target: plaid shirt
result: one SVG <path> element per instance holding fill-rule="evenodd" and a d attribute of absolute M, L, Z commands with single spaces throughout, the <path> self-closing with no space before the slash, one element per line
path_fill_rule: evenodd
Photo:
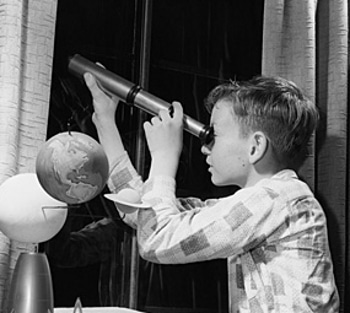
<path fill-rule="evenodd" d="M 152 209 L 143 209 L 133 214 L 126 215 L 125 222 L 137 229 L 140 256 L 152 262 L 174 264 L 196 262 L 213 259 L 224 258 L 228 260 L 230 313 L 243 312 L 292 312 L 338 312 L 339 298 L 333 274 L 333 267 L 328 244 L 326 220 L 323 210 L 306 184 L 300 181 L 292 170 L 281 171 L 272 178 L 262 180 L 252 187 L 242 189 L 228 197 L 203 201 L 195 198 L 175 199 L 175 181 L 169 177 L 156 177 L 143 183 L 126 154 L 112 166 L 109 184 L 110 191 L 115 192 L 127 187 L 135 188 L 141 192 L 143 200 L 151 204 Z"/>

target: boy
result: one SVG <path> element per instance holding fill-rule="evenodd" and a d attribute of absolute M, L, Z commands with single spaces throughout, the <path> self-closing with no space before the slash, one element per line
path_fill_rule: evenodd
<path fill-rule="evenodd" d="M 111 167 L 109 187 L 113 193 L 125 188 L 133 188 L 139 191 L 143 201 L 151 205 L 151 209 L 141 209 L 135 213 L 126 215 L 125 222 L 137 229 L 140 256 L 150 261 L 161 263 L 188 263 L 220 258 L 228 259 L 229 312 L 338 312 L 339 300 L 333 276 L 333 267 L 328 245 L 326 220 L 323 210 L 306 184 L 299 180 L 295 172 L 289 168 L 291 163 L 305 147 L 317 125 L 318 115 L 316 108 L 293 83 L 278 77 L 257 77 L 243 84 L 231 83 L 217 86 L 208 96 L 207 103 L 211 111 L 211 126 L 214 132 L 214 138 L 211 144 L 202 147 L 213 183 L 218 186 L 236 185 L 242 188 L 232 195 L 224 198 L 201 201 L 197 199 L 175 199 L 175 177 L 182 146 L 182 131 L 183 111 L 179 102 L 173 102 L 174 112 L 171 117 L 166 109 L 143 125 L 151 157 L 151 166 L 148 179 L 144 184 L 126 154 L 114 121 L 114 115 L 117 104 L 98 88 L 95 80 L 89 73 L 84 77 L 93 97 L 94 109 L 93 120 L 96 126 L 100 141 L 108 156 Z"/>

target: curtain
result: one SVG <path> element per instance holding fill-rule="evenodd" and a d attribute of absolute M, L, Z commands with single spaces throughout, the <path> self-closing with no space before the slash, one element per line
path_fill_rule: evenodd
<path fill-rule="evenodd" d="M 54 36 L 56 16 L 56 0 L 0 0 L 0 140 L 0 184 L 10 177 L 19 173 L 34 172 L 36 156 L 41 145 L 46 139 L 46 133 L 48 116 L 52 61 L 53 57 Z M 25 251 L 34 251 L 37 245 L 16 242 L 8 238 L 0 232 L 0 312 L 6 312 L 6 300 L 13 270 L 20 252 Z"/>
<path fill-rule="evenodd" d="M 324 208 L 328 221 L 328 229 L 336 279 L 341 301 L 341 312 L 346 312 L 350 304 L 346 298 L 349 281 L 348 241 L 349 237 L 349 229 L 348 202 L 350 191 L 348 179 L 349 171 L 348 102 L 348 0 L 305 0 L 301 1 L 289 0 L 266 0 L 264 11 L 263 42 L 262 73 L 268 75 L 278 75 L 292 80 L 305 90 L 308 95 L 317 105 L 320 111 L 321 119 L 320 124 L 310 148 L 311 153 L 300 171 L 301 175 L 309 184 Z"/>

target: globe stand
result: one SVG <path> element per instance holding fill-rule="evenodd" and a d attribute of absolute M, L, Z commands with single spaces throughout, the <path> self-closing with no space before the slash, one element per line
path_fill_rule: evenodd
<path fill-rule="evenodd" d="M 8 313 L 54 313 L 54 305 L 52 281 L 50 269 L 46 254 L 35 252 L 21 253 L 17 261 L 11 284 L 9 296 Z"/>

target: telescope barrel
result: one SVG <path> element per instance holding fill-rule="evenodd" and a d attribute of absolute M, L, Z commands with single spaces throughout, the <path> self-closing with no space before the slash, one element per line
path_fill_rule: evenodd
<path fill-rule="evenodd" d="M 139 86 L 96 64 L 76 53 L 69 61 L 68 68 L 71 73 L 80 78 L 87 72 L 91 73 L 97 80 L 101 87 L 106 91 L 117 96 L 130 105 L 134 105 L 139 108 L 152 115 L 158 115 L 160 110 L 166 109 L 171 110 L 172 108 L 171 104 L 145 91 Z M 201 140 L 202 144 L 206 144 L 210 142 L 212 138 L 211 128 L 184 114 L 184 129 Z"/>

